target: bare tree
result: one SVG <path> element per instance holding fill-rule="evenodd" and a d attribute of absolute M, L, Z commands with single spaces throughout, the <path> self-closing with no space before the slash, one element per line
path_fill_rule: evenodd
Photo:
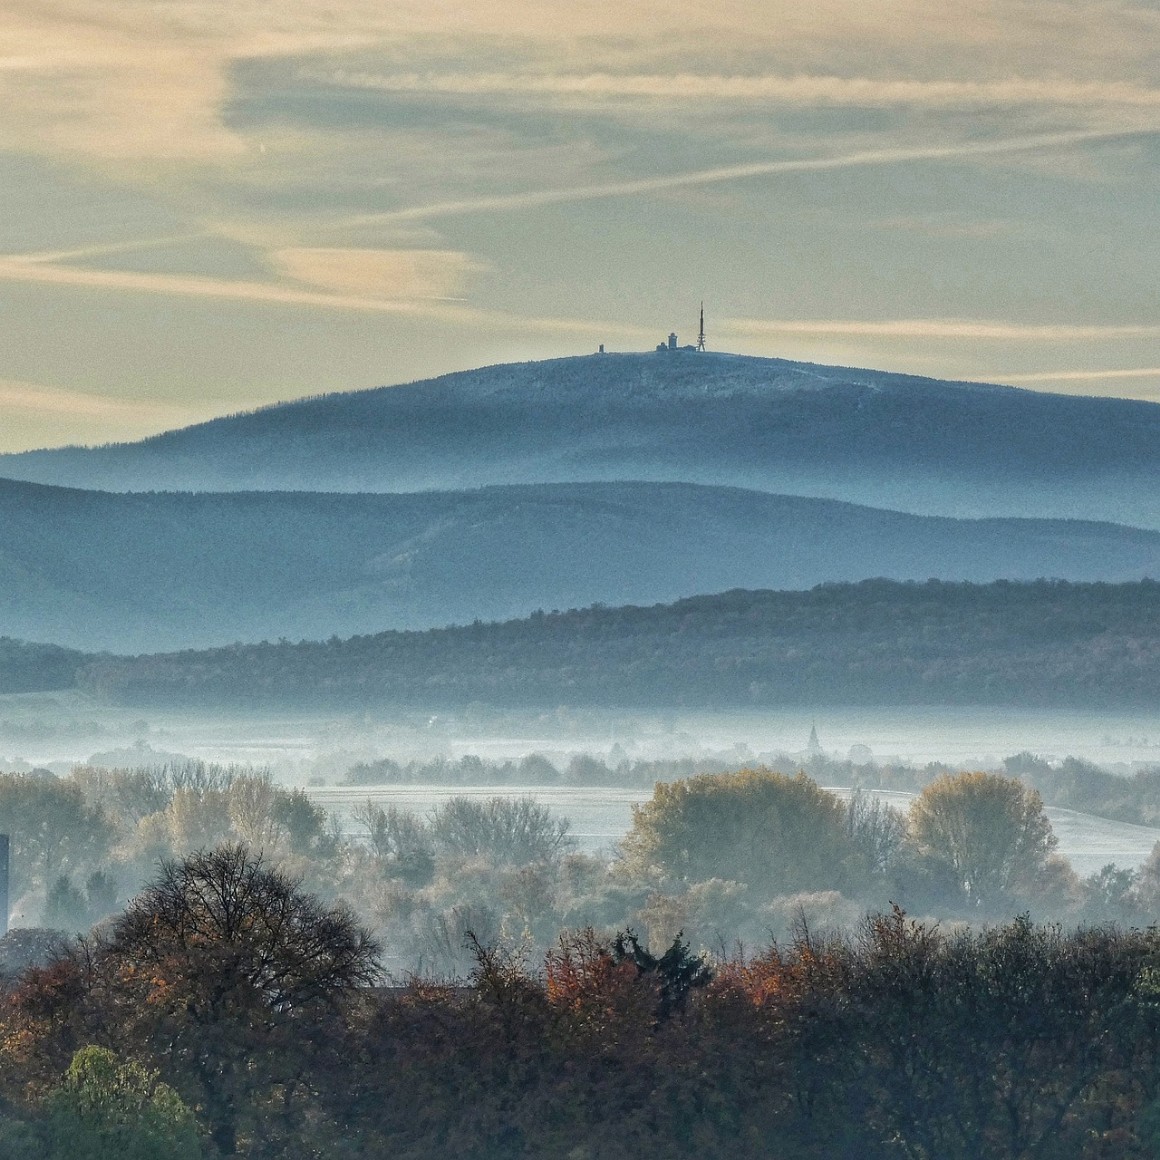
<path fill-rule="evenodd" d="M 574 847 L 569 821 L 555 817 L 549 808 L 526 796 L 515 799 L 494 797 L 482 802 L 463 797 L 452 798 L 432 813 L 430 830 L 439 851 L 451 857 L 484 858 L 498 865 L 519 865 L 554 861 Z"/>
<path fill-rule="evenodd" d="M 205 1112 L 217 1150 L 233 1155 L 242 1110 L 275 1088 L 286 1093 L 298 1089 L 306 1070 L 304 1054 L 320 1049 L 326 1034 L 309 1030 L 313 1024 L 323 1028 L 351 994 L 379 979 L 378 946 L 345 906 L 326 906 L 240 845 L 227 845 L 163 865 L 160 875 L 133 902 L 94 951 L 112 999 L 122 1013 L 122 1029 L 172 1061 L 175 1076 L 196 1078 L 198 1090 L 188 1093 Z"/>
<path fill-rule="evenodd" d="M 112 929 L 105 954 L 137 966 L 163 966 L 169 986 L 181 979 L 186 1008 L 214 1017 L 221 1003 L 236 1004 L 241 991 L 247 993 L 247 1005 L 273 1013 L 289 1013 L 376 980 L 378 946 L 344 905 L 326 906 L 242 845 L 226 845 L 163 864 L 160 876 L 136 897 Z"/>
<path fill-rule="evenodd" d="M 434 871 L 434 856 L 431 838 L 422 819 L 410 812 L 391 806 L 386 809 L 369 800 L 352 811 L 352 817 L 366 832 L 367 841 L 371 854 L 387 874 L 398 877 L 414 885 L 423 885 L 430 881 Z"/>
<path fill-rule="evenodd" d="M 876 874 L 884 873 L 895 857 L 906 837 L 906 821 L 904 815 L 881 799 L 857 788 L 847 805 L 846 816 L 847 834 L 853 846 L 861 855 L 870 871 Z"/>

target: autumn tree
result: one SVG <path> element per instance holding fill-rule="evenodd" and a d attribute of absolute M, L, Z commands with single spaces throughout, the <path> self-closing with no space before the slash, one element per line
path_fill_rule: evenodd
<path fill-rule="evenodd" d="M 993 928 L 945 932 L 934 926 L 910 920 L 896 908 L 892 914 L 872 916 L 842 980 L 845 1049 L 856 1056 L 857 1072 L 848 1085 L 853 1101 L 861 1101 L 882 1139 L 895 1140 L 902 1155 L 971 1160 L 983 1155 L 1005 1160 L 1045 1157 L 1139 1156 L 1121 1140 L 1110 1152 L 1092 1147 L 1099 1135 L 1125 1122 L 1127 1088 L 1141 1083 L 1145 1098 L 1151 1095 L 1156 1027 L 1135 999 L 1142 968 L 1156 953 L 1155 934 L 1102 927 L 1064 934 L 1059 927 L 1034 925 L 1026 916 Z"/>
<path fill-rule="evenodd" d="M 656 785 L 651 799 L 633 810 L 633 826 L 622 844 L 626 868 L 640 874 L 656 874 L 673 883 L 690 884 L 716 878 L 748 883 L 755 889 L 777 894 L 841 887 L 855 851 L 846 830 L 846 812 L 840 800 L 803 775 L 789 777 L 760 768 L 727 774 L 709 774 Z"/>
<path fill-rule="evenodd" d="M 303 1052 L 324 1039 L 317 1029 L 339 1013 L 345 997 L 378 979 L 377 945 L 344 906 L 326 906 L 240 845 L 229 845 L 164 864 L 160 874 L 130 905 L 95 952 L 124 1032 L 164 1055 L 204 1112 L 215 1146 L 222 1154 L 234 1154 L 246 1110 L 261 1090 L 293 1091 L 305 1071 Z"/>
<path fill-rule="evenodd" d="M 908 821 L 911 841 L 924 858 L 951 871 L 967 902 L 976 906 L 995 903 L 1034 886 L 1044 875 L 1057 842 L 1038 793 L 1013 779 L 981 772 L 943 776 L 926 787 L 912 804 Z"/>

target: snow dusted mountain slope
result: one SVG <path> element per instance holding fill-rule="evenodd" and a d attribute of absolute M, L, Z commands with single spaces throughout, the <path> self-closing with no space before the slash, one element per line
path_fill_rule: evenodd
<path fill-rule="evenodd" d="M 175 431 L 142 442 L 91 449 L 68 448 L 0 457 L 0 475 L 52 484 L 113 490 L 285 490 L 401 492 L 518 483 L 637 480 L 722 484 L 776 493 L 825 497 L 918 513 L 964 516 L 1025 516 L 1097 519 L 1160 529 L 1160 405 L 1125 400 L 1085 398 L 741 356 L 683 353 L 590 356 L 484 368 L 408 385 L 306 399 Z"/>

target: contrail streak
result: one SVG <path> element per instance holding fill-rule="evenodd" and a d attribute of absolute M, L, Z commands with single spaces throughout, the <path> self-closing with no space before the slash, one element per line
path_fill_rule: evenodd
<path fill-rule="evenodd" d="M 0 259 L 0 281 L 233 301 L 421 318 L 444 323 L 521 332 L 568 333 L 639 338 L 646 331 L 623 323 L 589 322 L 575 319 L 527 318 L 462 305 L 463 299 L 420 296 L 393 299 L 313 290 L 273 283 L 68 266 L 8 257 Z"/>
<path fill-rule="evenodd" d="M 303 70 L 298 75 L 304 80 L 379 92 L 475 96 L 552 96 L 607 99 L 646 98 L 692 102 L 714 100 L 846 107 L 912 105 L 945 108 L 967 106 L 1023 104 L 1149 108 L 1160 106 L 1160 88 L 1124 82 L 1090 82 L 1016 77 L 1000 81 L 886 80 L 862 76 L 806 75 L 654 74 L 592 73 L 578 74 L 470 73 L 400 73 L 378 74 L 345 70 Z"/>
<path fill-rule="evenodd" d="M 453 302 L 459 299 L 379 298 L 314 291 L 279 284 L 188 275 L 175 275 L 57 265 L 38 256 L 32 259 L 18 258 L 0 258 L 0 280 L 53 285 L 169 294 L 190 297 L 265 302 L 278 304 L 316 306 L 370 312 L 408 314 L 429 313 L 436 309 L 434 303 Z"/>
<path fill-rule="evenodd" d="M 47 251 L 14 255 L 3 255 L 0 259 L 31 263 L 52 263 L 125 253 L 204 239 L 210 235 L 203 231 L 193 233 L 94 245 L 67 250 Z"/>
<path fill-rule="evenodd" d="M 1026 152 L 1095 140 L 1134 135 L 1128 130 L 1078 130 L 1060 133 L 1039 135 L 962 145 L 857 152 L 834 157 L 791 159 L 724 166 L 659 177 L 612 182 L 564 189 L 539 190 L 439 202 L 378 213 L 353 216 L 334 223 L 331 228 L 375 224 L 390 224 L 479 213 L 534 208 L 551 205 L 619 197 L 742 180 L 785 173 L 808 172 L 889 165 L 917 161 L 935 161 Z"/>

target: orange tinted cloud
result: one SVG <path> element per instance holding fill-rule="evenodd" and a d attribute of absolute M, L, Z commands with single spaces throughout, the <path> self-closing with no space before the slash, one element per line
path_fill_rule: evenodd
<path fill-rule="evenodd" d="M 10 0 L 0 8 L 0 147 L 110 160 L 174 163 L 236 160 L 254 146 L 223 117 L 232 91 L 231 71 L 236 62 L 263 57 L 359 54 L 359 58 L 408 59 L 414 51 L 452 63 L 429 78 L 385 73 L 385 85 L 534 94 L 547 101 L 576 94 L 846 104 L 910 102 L 923 104 L 1030 103 L 1068 107 L 1086 125 L 1086 111 L 1106 105 L 1155 108 L 1155 93 L 1138 79 L 1149 74 L 1160 25 L 1157 12 L 1113 0 L 1007 0 L 1000 18 L 987 0 L 964 0 L 950 13 L 923 0 L 896 0 L 886 9 L 856 0 L 723 0 L 703 10 L 679 10 L 657 0 L 615 6 L 596 0 L 483 0 L 448 6 L 418 0 L 300 0 L 275 5 L 265 0 L 82 0 Z M 501 75 L 477 66 L 500 56 L 524 60 L 531 75 Z M 724 58 L 743 60 L 747 68 L 736 76 L 705 75 L 705 62 Z M 375 78 L 366 68 L 348 71 L 351 78 Z M 577 77 L 575 61 L 586 61 L 586 75 Z"/>

